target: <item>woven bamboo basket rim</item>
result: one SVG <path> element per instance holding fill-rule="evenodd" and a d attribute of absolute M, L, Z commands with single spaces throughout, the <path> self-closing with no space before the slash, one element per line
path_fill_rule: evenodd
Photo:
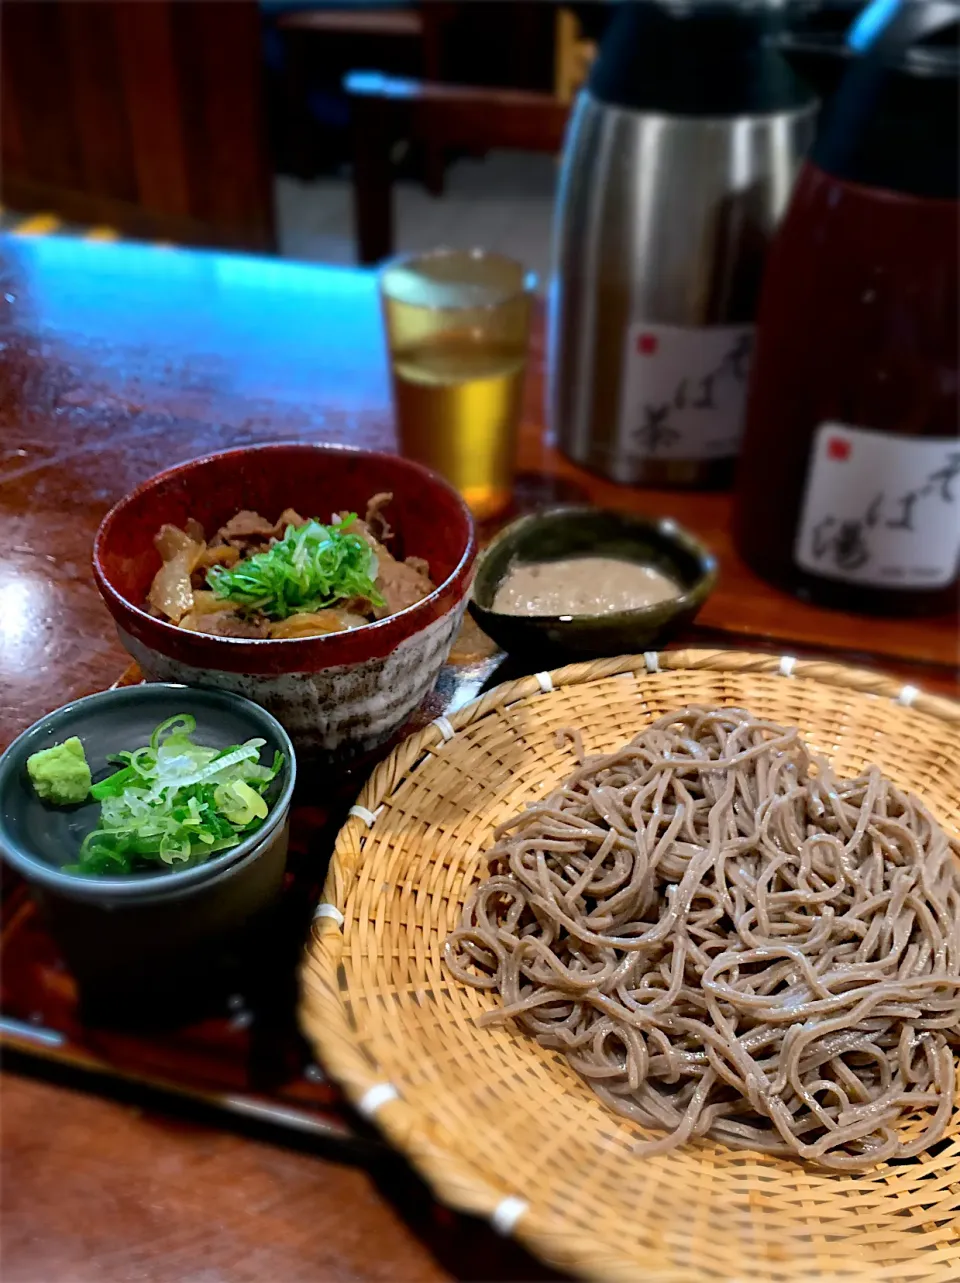
<path fill-rule="evenodd" d="M 516 1189 L 507 1155 L 501 1180 L 464 1155 L 455 1135 L 436 1120 L 422 1098 L 411 1104 L 396 1065 L 403 1030 L 377 1042 L 364 1027 L 365 999 L 350 976 L 367 976 L 378 963 L 366 953 L 353 915 L 360 886 L 365 896 L 365 925 L 380 939 L 379 891 L 368 874 L 382 844 L 377 822 L 402 790 L 444 760 L 444 748 L 462 732 L 473 734 L 514 710 L 544 709 L 555 696 L 586 694 L 569 688 L 590 686 L 609 691 L 609 679 L 634 676 L 638 685 L 657 683 L 666 691 L 672 678 L 707 687 L 713 679 L 785 691 L 806 692 L 826 706 L 850 704 L 862 720 L 873 711 L 922 744 L 935 737 L 945 768 L 947 805 L 933 805 L 941 821 L 960 831 L 960 703 L 869 671 L 823 661 L 745 652 L 693 649 L 613 658 L 572 665 L 508 682 L 409 738 L 375 769 L 339 835 L 301 968 L 300 1024 L 319 1057 L 361 1113 L 370 1118 L 425 1177 L 442 1202 L 486 1219 L 552 1265 L 589 1277 L 651 1283 L 911 1283 L 956 1283 L 960 1276 L 960 1075 L 956 1109 L 945 1140 L 910 1166 L 885 1165 L 862 1175 L 829 1173 L 767 1156 L 726 1151 L 740 1178 L 730 1216 L 745 1215 L 748 1236 L 731 1231 L 738 1248 L 732 1250 L 723 1223 L 700 1224 L 698 1182 L 708 1190 L 702 1197 L 717 1200 L 717 1153 L 692 1146 L 676 1150 L 689 1173 L 690 1250 L 654 1244 L 625 1245 L 573 1224 L 533 1190 Z M 789 1247 L 749 1238 L 778 1230 L 792 1236 Z M 704 700 L 685 694 L 662 710 Z M 511 1037 L 547 1057 L 531 1040 L 514 1031 Z M 610 1115 L 610 1127 L 631 1126 Z M 461 878 L 461 899 L 472 878 Z M 493 1057 L 486 1066 L 497 1077 Z"/>

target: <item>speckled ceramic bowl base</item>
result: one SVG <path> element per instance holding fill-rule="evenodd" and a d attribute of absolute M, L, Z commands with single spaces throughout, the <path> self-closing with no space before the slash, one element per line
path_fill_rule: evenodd
<path fill-rule="evenodd" d="M 249 698 L 272 713 L 286 729 L 298 751 L 317 757 L 336 753 L 339 757 L 363 754 L 385 742 L 414 711 L 432 687 L 459 628 L 466 604 L 461 601 L 445 614 L 405 640 L 385 657 L 321 669 L 270 676 L 243 674 L 195 667 L 154 651 L 118 628 L 121 642 L 134 657 L 147 678 L 224 689 Z"/>

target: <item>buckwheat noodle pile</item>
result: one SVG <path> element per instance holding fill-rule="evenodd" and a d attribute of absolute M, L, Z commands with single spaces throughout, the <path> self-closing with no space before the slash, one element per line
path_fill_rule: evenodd
<path fill-rule="evenodd" d="M 809 1159 L 835 1169 L 860 1169 L 883 1160 L 916 1156 L 942 1136 L 951 1118 L 955 1084 L 954 1049 L 960 1042 L 960 851 L 922 804 L 871 768 L 854 779 L 841 779 L 803 744 L 798 733 L 738 710 L 690 708 L 663 717 L 611 756 L 589 758 L 551 795 L 500 826 L 487 858 L 490 874 L 475 890 L 445 948 L 448 966 L 460 981 L 501 995 L 502 1007 L 480 1020 L 514 1021 L 546 1047 L 559 1049 L 602 1099 L 620 1114 L 665 1134 L 639 1145 L 642 1153 L 662 1152 L 705 1134 L 731 1146 Z M 929 1111 L 918 1134 L 898 1135 L 909 1114 Z"/>

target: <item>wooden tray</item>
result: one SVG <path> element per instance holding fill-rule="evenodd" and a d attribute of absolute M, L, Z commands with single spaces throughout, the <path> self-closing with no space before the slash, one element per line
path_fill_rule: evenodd
<path fill-rule="evenodd" d="M 389 744 L 326 788 L 324 807 L 293 802 L 288 870 L 280 904 L 257 954 L 256 977 L 225 998 L 221 1009 L 197 1022 L 176 1027 L 136 1030 L 85 1023 L 74 983 L 24 883 L 4 867 L 0 905 L 0 1047 L 114 1083 L 124 1081 L 263 1123 L 312 1135 L 353 1148 L 381 1144 L 374 1130 L 363 1123 L 314 1060 L 295 1023 L 296 970 L 313 911 L 319 898 L 336 833 L 372 766 L 408 735 L 472 699 L 504 658 L 468 621 L 433 691 L 411 720 Z M 131 685 L 143 680 L 134 664 L 115 685 Z M 300 788 L 315 798 L 317 790 Z"/>
<path fill-rule="evenodd" d="M 505 658 L 468 618 L 434 690 L 408 724 L 379 753 L 358 764 L 332 788 L 324 778 L 325 806 L 293 804 L 288 875 L 275 923 L 258 956 L 256 985 L 239 986 L 219 1010 L 201 1022 L 168 1029 L 120 1030 L 83 1022 L 76 988 L 23 883 L 4 867 L 0 896 L 0 1048 L 48 1063 L 59 1072 L 87 1074 L 86 1081 L 108 1092 L 123 1083 L 145 1091 L 150 1089 L 283 1130 L 305 1133 L 346 1148 L 380 1145 L 376 1132 L 361 1120 L 315 1061 L 298 1030 L 295 1016 L 296 969 L 340 825 L 374 765 L 400 742 L 438 716 L 459 710 L 486 686 L 529 674 L 533 669 Z M 883 667 L 928 688 L 955 689 L 946 675 L 884 658 Z M 729 645 L 734 638 L 695 625 L 678 642 Z M 768 639 L 755 639 L 752 649 L 779 652 L 784 648 Z M 136 684 L 142 677 L 133 665 L 115 685 Z"/>

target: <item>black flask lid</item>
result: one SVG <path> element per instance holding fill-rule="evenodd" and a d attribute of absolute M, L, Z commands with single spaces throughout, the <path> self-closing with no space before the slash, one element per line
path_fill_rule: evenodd
<path fill-rule="evenodd" d="M 811 156 L 815 164 L 832 175 L 854 183 L 929 198 L 956 199 L 960 192 L 960 3 L 950 0 L 874 0 L 852 26 L 846 40 L 854 55 L 831 104 Z"/>
<path fill-rule="evenodd" d="M 773 42 L 789 6 L 781 0 L 622 0 L 607 30 L 589 80 L 590 93 L 600 101 L 623 108 L 668 115 L 730 117 L 800 109 L 813 103 L 814 93 L 793 71 Z"/>

